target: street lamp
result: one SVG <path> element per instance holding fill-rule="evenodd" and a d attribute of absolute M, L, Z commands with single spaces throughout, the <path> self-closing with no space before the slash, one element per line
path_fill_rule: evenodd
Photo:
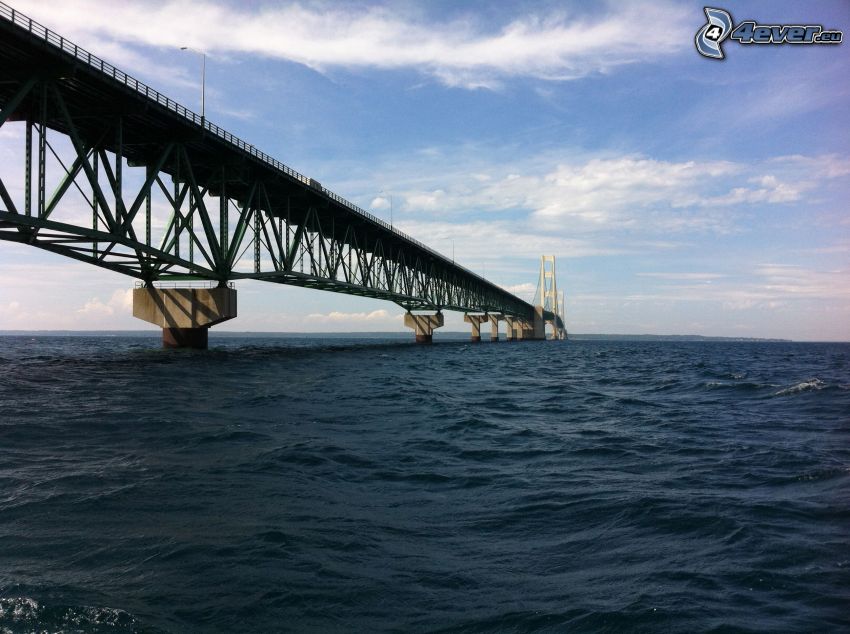
<path fill-rule="evenodd" d="M 393 226 L 393 198 L 392 194 L 386 194 L 389 196 L 390 206 L 390 221 L 391 229 Z M 379 195 L 381 195 L 385 194 L 385 190 L 381 190 L 380 192 L 379 190 Z"/>
<path fill-rule="evenodd" d="M 203 121 L 205 118 L 205 68 L 206 54 L 205 52 L 191 47 L 184 46 L 179 49 L 185 51 L 192 51 L 202 56 L 202 81 L 201 104 L 201 117 Z"/>

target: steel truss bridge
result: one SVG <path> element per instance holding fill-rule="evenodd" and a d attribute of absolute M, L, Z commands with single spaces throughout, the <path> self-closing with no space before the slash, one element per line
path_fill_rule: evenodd
<path fill-rule="evenodd" d="M 0 181 L 0 239 L 39 248 L 136 278 L 144 283 L 210 281 L 222 287 L 234 280 L 253 279 L 389 300 L 409 310 L 448 310 L 499 314 L 530 322 L 535 307 L 458 264 L 222 129 L 0 1 L 0 141 L 23 143 L 23 161 L 12 180 Z"/>

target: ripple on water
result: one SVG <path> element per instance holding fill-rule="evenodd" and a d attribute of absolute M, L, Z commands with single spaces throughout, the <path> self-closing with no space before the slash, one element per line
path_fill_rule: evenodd
<path fill-rule="evenodd" d="M 583 342 L 534 346 L 439 344 L 425 348 L 389 341 L 212 337 L 208 353 L 171 354 L 156 349 L 156 338 L 8 338 L 0 353 L 0 632 L 271 631 L 747 631 L 839 631 L 847 628 L 846 488 L 850 480 L 850 346 L 843 344 Z"/>

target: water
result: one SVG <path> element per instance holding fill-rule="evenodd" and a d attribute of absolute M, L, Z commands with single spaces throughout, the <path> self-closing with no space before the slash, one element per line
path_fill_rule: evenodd
<path fill-rule="evenodd" d="M 359 339 L 214 338 L 208 352 L 162 351 L 151 337 L 1 337 L 0 355 L 0 632 L 458 631 L 463 632 L 592 631 L 850 631 L 850 344 L 613 342 L 595 341 L 415 345 Z"/>

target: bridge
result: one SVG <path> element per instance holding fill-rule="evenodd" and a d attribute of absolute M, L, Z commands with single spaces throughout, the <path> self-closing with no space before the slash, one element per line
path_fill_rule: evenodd
<path fill-rule="evenodd" d="M 164 346 L 206 347 L 208 328 L 237 315 L 235 281 L 253 279 L 392 301 L 406 309 L 405 325 L 415 330 L 417 342 L 430 342 L 434 329 L 444 325 L 442 310 L 462 311 L 472 330 L 472 339 L 480 341 L 481 324 L 491 325 L 491 340 L 498 340 L 499 321 L 506 321 L 507 339 L 542 339 L 549 323 L 553 338 L 564 338 L 563 308 L 554 285 L 554 258 L 544 258 L 535 304 L 528 303 L 464 267 L 226 131 L 0 1 L 0 130 L 17 125 L 21 134 L 0 135 L 2 144 L 23 136 L 23 160 L 12 183 L 0 180 L 0 240 L 22 243 L 135 278 L 133 315 L 162 327 Z"/>

